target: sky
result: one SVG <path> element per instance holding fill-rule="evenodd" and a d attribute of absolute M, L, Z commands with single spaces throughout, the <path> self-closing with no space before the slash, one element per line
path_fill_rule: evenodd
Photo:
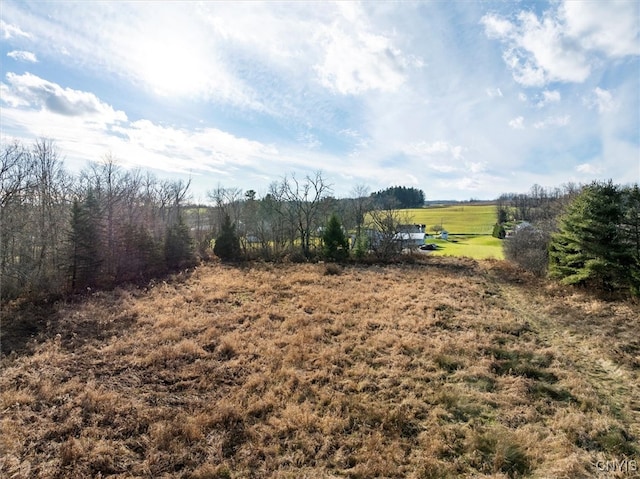
<path fill-rule="evenodd" d="M 286 175 L 301 178 L 320 170 L 337 197 L 349 197 L 358 185 L 377 191 L 394 185 L 421 188 L 427 199 L 493 199 L 505 192 L 527 192 L 534 183 L 545 187 L 610 179 L 621 184 L 640 182 L 640 1 L 545 1 L 255 2 L 40 2 L 1 0 L 0 7 L 0 133 L 3 142 L 16 138 L 30 144 L 37 138 L 52 138 L 72 173 L 111 156 L 124 168 L 142 168 L 161 178 L 191 180 L 192 199 L 206 202 L 207 192 L 219 187 L 253 189 L 261 196 Z"/>

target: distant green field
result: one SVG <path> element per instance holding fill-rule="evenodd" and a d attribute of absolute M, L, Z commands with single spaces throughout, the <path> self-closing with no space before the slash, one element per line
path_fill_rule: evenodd
<path fill-rule="evenodd" d="M 449 240 L 427 238 L 426 243 L 436 243 L 439 249 L 430 254 L 442 256 L 463 256 L 478 259 L 486 259 L 490 258 L 503 259 L 502 241 L 491 236 L 496 219 L 495 205 L 446 205 L 448 206 L 423 208 L 406 210 L 415 223 L 427 225 L 427 233 L 433 234 L 433 226 L 442 225 L 443 229 L 449 232 Z"/>
<path fill-rule="evenodd" d="M 429 238 L 426 239 L 426 243 L 433 243 L 437 244 L 438 249 L 429 254 L 440 256 L 450 256 L 467 257 L 477 259 L 504 259 L 502 244 L 502 240 L 486 235 L 480 236 L 450 236 L 449 240 L 445 240 Z"/>
<path fill-rule="evenodd" d="M 496 211 L 494 205 L 450 205 L 452 206 L 434 207 L 403 210 L 411 216 L 413 222 L 427 225 L 427 232 L 432 233 L 433 226 L 441 224 L 443 228 L 451 234 L 474 234 L 491 235 L 496 221 Z"/>

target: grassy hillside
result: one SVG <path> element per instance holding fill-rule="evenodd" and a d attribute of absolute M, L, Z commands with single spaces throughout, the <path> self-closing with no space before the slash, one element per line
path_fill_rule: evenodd
<path fill-rule="evenodd" d="M 496 220 L 495 205 L 475 205 L 457 204 L 440 207 L 432 207 L 406 210 L 413 219 L 414 222 L 420 224 L 426 224 L 428 232 L 431 232 L 434 225 L 442 225 L 449 233 L 456 234 L 491 234 Z"/>
<path fill-rule="evenodd" d="M 451 236 L 446 240 L 427 238 L 426 243 L 435 243 L 439 249 L 429 254 L 440 256 L 449 256 L 466 257 L 476 259 L 504 259 L 503 245 L 502 240 L 490 236 L 485 235 L 481 236 Z"/>
<path fill-rule="evenodd" d="M 599 300 L 589 294 L 540 282 L 511 269 L 505 263 L 428 257 L 425 265 L 350 267 L 329 276 L 324 265 L 256 265 L 244 268 L 207 265 L 192 274 L 142 289 L 122 289 L 51 308 L 37 338 L 26 345 L 11 333 L 13 326 L 35 331 L 29 307 L 15 304 L 3 310 L 3 352 L 19 349 L 0 360 L 0 477 L 26 478 L 134 477 L 223 478 L 301 478 L 559 477 L 588 478 L 596 476 L 600 462 L 637 458 L 640 433 L 640 373 L 639 304 Z"/>

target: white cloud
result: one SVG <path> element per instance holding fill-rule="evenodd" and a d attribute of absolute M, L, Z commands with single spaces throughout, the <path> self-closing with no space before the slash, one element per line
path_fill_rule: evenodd
<path fill-rule="evenodd" d="M 21 37 L 26 38 L 30 38 L 33 36 L 28 33 L 23 31 L 20 27 L 7 23 L 3 20 L 0 19 L 0 30 L 2 33 L 2 38 L 6 40 L 14 38 L 18 38 Z"/>
<path fill-rule="evenodd" d="M 487 14 L 481 19 L 481 23 L 485 26 L 485 31 L 488 37 L 500 39 L 513 35 L 515 26 L 509 21 L 493 14 Z"/>
<path fill-rule="evenodd" d="M 570 121 L 570 115 L 565 115 L 563 116 L 554 116 L 548 117 L 541 121 L 534 123 L 533 127 L 537 129 L 542 129 L 550 127 L 560 127 L 568 125 Z"/>
<path fill-rule="evenodd" d="M 542 98 L 538 101 L 537 106 L 542 107 L 550 103 L 560 102 L 561 98 L 561 95 L 559 91 L 555 90 L 544 90 L 542 93 Z"/>
<path fill-rule="evenodd" d="M 588 163 L 584 163 L 576 166 L 576 171 L 583 174 L 593 176 L 598 175 L 604 172 L 604 168 L 600 165 L 596 165 Z"/>
<path fill-rule="evenodd" d="M 126 120 L 127 118 L 124 112 L 115 110 L 109 105 L 101 101 L 93 93 L 65 88 L 29 73 L 20 75 L 10 72 L 6 74 L 7 84 L 2 83 L 3 101 L 13 107 L 34 107 L 43 108 L 56 114 L 66 116 L 78 116 L 106 123 L 113 123 Z"/>
<path fill-rule="evenodd" d="M 463 158 L 463 151 L 466 149 L 462 146 L 456 145 L 451 145 L 450 143 L 443 141 L 437 141 L 432 143 L 428 143 L 424 141 L 420 141 L 405 146 L 402 151 L 406 154 L 414 156 L 443 156 L 459 160 Z"/>
<path fill-rule="evenodd" d="M 322 142 L 317 138 L 319 137 L 308 131 L 300 134 L 297 139 L 300 144 L 307 148 L 311 150 L 317 149 L 322 146 Z"/>
<path fill-rule="evenodd" d="M 488 166 L 487 162 L 483 161 L 479 161 L 481 162 L 469 162 L 465 165 L 471 173 L 480 173 L 486 171 Z"/>
<path fill-rule="evenodd" d="M 514 118 L 508 122 L 509 126 L 514 129 L 524 129 L 524 117 L 520 116 Z"/>
<path fill-rule="evenodd" d="M 14 60 L 33 63 L 37 63 L 38 61 L 36 56 L 34 53 L 27 51 L 14 50 L 7 53 L 7 56 L 14 59 Z"/>
<path fill-rule="evenodd" d="M 258 164 L 261 159 L 267 157 L 272 158 L 278 154 L 278 150 L 271 146 L 234 135 L 215 128 L 206 128 L 191 130 L 158 125 L 148 120 L 139 120 L 117 129 L 118 133 L 127 139 L 127 149 L 132 147 L 151 152 L 164 158 L 162 165 L 170 161 L 179 162 L 182 169 L 208 170 L 212 167 L 222 171 L 226 168 Z"/>
<path fill-rule="evenodd" d="M 596 108 L 599 113 L 603 113 L 608 112 L 613 110 L 615 106 L 615 101 L 614 103 L 613 97 L 610 91 L 596 87 L 591 93 L 590 95 L 584 98 L 584 103 L 590 108 Z"/>
<path fill-rule="evenodd" d="M 607 2 L 587 1 L 564 1 L 559 10 L 559 14 L 566 26 L 566 35 L 571 38 L 576 39 L 585 50 L 597 50 L 613 57 L 623 57 L 629 55 L 640 55 L 640 26 L 638 5 L 636 1 L 616 0 Z"/>
<path fill-rule="evenodd" d="M 612 57 L 620 57 L 640 54 L 639 22 L 637 12 L 637 6 L 632 2 L 587 2 L 565 1 L 556 9 L 546 11 L 540 19 L 534 12 L 521 11 L 514 22 L 495 14 L 488 14 L 481 18 L 487 37 L 497 39 L 505 44 L 504 61 L 512 71 L 514 79 L 525 86 L 543 86 L 553 81 L 580 83 L 585 81 L 591 73 L 594 53 L 599 52 Z"/>
<path fill-rule="evenodd" d="M 351 25 L 345 27 L 337 22 L 321 30 L 318 39 L 323 46 L 324 52 L 324 57 L 321 62 L 314 66 L 322 85 L 331 90 L 344 95 L 353 94 L 359 94 L 370 90 L 393 91 L 399 88 L 405 81 L 404 69 L 408 62 L 403 56 L 402 52 L 395 48 L 387 37 L 369 32 L 364 27 L 356 25 L 355 31 Z"/>
<path fill-rule="evenodd" d="M 503 97 L 503 94 L 500 88 L 487 88 L 486 91 L 487 94 L 490 98 Z"/>

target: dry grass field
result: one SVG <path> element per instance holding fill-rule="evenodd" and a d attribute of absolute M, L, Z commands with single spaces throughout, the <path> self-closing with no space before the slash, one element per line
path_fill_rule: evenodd
<path fill-rule="evenodd" d="M 213 478 L 374 478 L 521 477 L 556 478 L 637 477 L 640 430 L 640 305 L 610 300 L 531 278 L 499 261 L 428 257 L 423 264 L 333 268 L 321 264 L 293 265 L 257 264 L 243 268 L 207 264 L 186 275 L 140 288 L 125 288 L 50 307 L 14 304 L 3 311 L 3 353 L 0 377 L 0 478 L 148 477 Z M 36 338 L 25 344 L 19 331 L 35 332 Z M 40 329 L 30 323 L 42 314 Z"/>

